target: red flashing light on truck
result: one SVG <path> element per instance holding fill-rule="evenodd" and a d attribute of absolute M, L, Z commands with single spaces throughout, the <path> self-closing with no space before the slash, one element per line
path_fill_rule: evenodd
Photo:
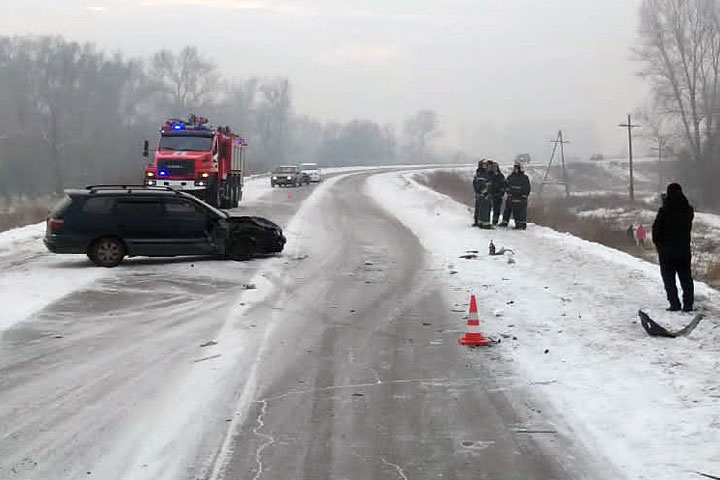
<path fill-rule="evenodd" d="M 237 206 L 242 197 L 246 142 L 243 138 L 231 131 L 229 127 L 211 127 L 207 119 L 191 115 L 190 120 L 168 119 L 160 130 L 160 140 L 151 163 L 145 168 L 144 184 L 154 186 L 166 186 L 191 193 L 214 206 L 221 208 L 233 208 Z M 144 146 L 143 156 L 149 157 L 147 140 Z"/>

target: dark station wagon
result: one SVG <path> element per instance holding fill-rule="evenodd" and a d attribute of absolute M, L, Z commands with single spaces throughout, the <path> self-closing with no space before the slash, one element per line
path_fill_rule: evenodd
<path fill-rule="evenodd" d="M 112 267 L 118 265 L 125 256 L 165 257 L 187 255 L 209 255 L 235 259 L 246 259 L 252 256 L 282 252 L 286 240 L 279 226 L 262 217 L 242 216 L 234 217 L 188 194 L 163 187 L 101 185 L 75 190 L 68 190 L 65 197 L 54 209 L 48 218 L 44 244 L 53 253 L 86 254 L 97 266 Z"/>

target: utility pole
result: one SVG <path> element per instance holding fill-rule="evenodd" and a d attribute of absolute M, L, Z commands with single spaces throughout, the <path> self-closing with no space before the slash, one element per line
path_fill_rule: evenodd
<path fill-rule="evenodd" d="M 628 113 L 628 119 L 626 124 L 619 124 L 620 127 L 626 127 L 628 130 L 629 158 L 629 196 L 631 201 L 634 201 L 634 188 L 633 165 L 632 135 L 632 129 L 640 127 L 640 125 L 632 124 L 631 117 Z"/>
<path fill-rule="evenodd" d="M 549 162 L 542 180 L 539 193 L 541 194 L 546 184 L 553 184 L 564 185 L 566 194 L 566 198 L 570 196 L 568 180 L 564 152 L 564 145 L 571 143 L 564 139 L 562 130 L 559 130 L 556 139 L 549 142 L 554 145 Z M 563 178 L 561 182 L 555 181 L 548 181 L 549 174 L 559 145 L 560 149 L 561 162 Z"/>

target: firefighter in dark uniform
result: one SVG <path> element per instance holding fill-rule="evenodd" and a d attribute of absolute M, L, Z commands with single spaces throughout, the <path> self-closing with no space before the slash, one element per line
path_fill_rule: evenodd
<path fill-rule="evenodd" d="M 694 300 L 694 285 L 691 270 L 691 233 L 694 216 L 694 210 L 683 193 L 680 185 L 675 182 L 667 186 L 667 193 L 663 200 L 663 204 L 659 210 L 652 226 L 652 239 L 657 248 L 661 273 L 669 304 L 668 311 L 676 311 L 681 309 L 692 312 Z M 676 275 L 679 279 L 682 289 L 683 302 L 681 307 L 676 281 Z"/>
<path fill-rule="evenodd" d="M 522 167 L 520 163 L 516 162 L 513 168 L 513 172 L 506 178 L 507 190 L 507 194 L 506 203 L 501 226 L 508 226 L 511 214 L 515 223 L 515 229 L 526 229 L 527 213 L 527 204 L 529 195 L 531 191 L 530 181 L 526 174 L 522 171 Z"/>
<path fill-rule="evenodd" d="M 475 194 L 475 214 L 473 226 L 478 226 L 481 228 L 492 228 L 490 222 L 490 210 L 492 205 L 490 175 L 487 168 L 487 160 L 482 160 L 478 165 L 475 176 L 473 180 L 473 187 Z"/>
<path fill-rule="evenodd" d="M 497 226 L 501 213 L 503 198 L 506 191 L 506 182 L 505 177 L 500 170 L 497 162 L 492 162 L 491 173 L 492 210 L 492 224 Z"/>

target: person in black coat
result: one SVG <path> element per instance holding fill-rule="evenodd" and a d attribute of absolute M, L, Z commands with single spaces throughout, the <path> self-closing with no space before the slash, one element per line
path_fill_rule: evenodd
<path fill-rule="evenodd" d="M 522 165 L 516 162 L 514 166 L 513 171 L 506 179 L 506 190 L 507 192 L 506 205 L 503 215 L 503 220 L 500 226 L 508 226 L 509 220 L 512 213 L 515 223 L 515 229 L 526 229 L 526 224 L 528 197 L 531 191 L 531 185 L 528 177 L 522 170 Z"/>
<path fill-rule="evenodd" d="M 692 312 L 694 300 L 694 285 L 691 270 L 691 233 L 694 211 L 683 193 L 680 184 L 672 183 L 667 186 L 667 193 L 663 200 L 663 204 L 659 210 L 652 226 L 652 239 L 657 248 L 662 278 L 670 306 L 667 310 L 676 311 L 681 309 Z M 683 301 L 682 308 L 679 299 L 675 276 L 679 278 L 683 293 Z"/>
<path fill-rule="evenodd" d="M 475 213 L 473 226 L 478 226 L 481 228 L 492 228 L 490 222 L 490 211 L 492 203 L 491 196 L 491 191 L 490 174 L 487 168 L 487 161 L 484 160 L 480 162 L 473 181 L 473 187 L 475 194 Z"/>
<path fill-rule="evenodd" d="M 492 162 L 491 171 L 490 169 L 491 177 L 492 213 L 492 224 L 497 226 L 501 213 L 502 204 L 506 189 L 506 183 L 505 176 L 501 173 L 498 162 Z"/>

